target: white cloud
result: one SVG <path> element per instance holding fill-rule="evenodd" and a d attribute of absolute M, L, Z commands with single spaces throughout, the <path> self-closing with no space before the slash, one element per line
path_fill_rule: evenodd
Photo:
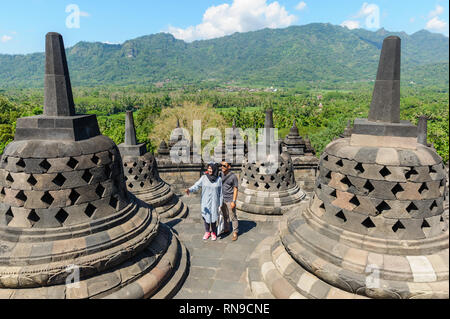
<path fill-rule="evenodd" d="M 428 16 L 430 18 L 432 18 L 440 15 L 444 12 L 444 8 L 442 6 L 438 5 L 437 4 L 435 10 L 431 11 Z"/>
<path fill-rule="evenodd" d="M 287 10 L 276 1 L 268 4 L 266 0 L 234 0 L 232 4 L 222 4 L 217 6 L 213 6 L 207 9 L 204 14 L 202 23 L 195 26 L 190 26 L 185 29 L 169 26 L 168 31 L 176 38 L 190 42 L 195 40 L 216 38 L 232 34 L 236 32 L 244 32 L 253 31 L 265 28 L 278 28 L 287 27 L 293 24 L 297 19 L 296 15 L 291 15 Z"/>
<path fill-rule="evenodd" d="M 359 21 L 351 20 L 345 20 L 341 25 L 342 27 L 346 27 L 351 30 L 354 29 L 360 28 L 360 24 Z"/>
<path fill-rule="evenodd" d="M 445 33 L 448 33 L 448 23 L 443 20 L 442 20 L 438 17 L 444 12 L 444 8 L 440 5 L 436 5 L 435 9 L 429 13 L 428 17 L 431 18 L 427 23 L 425 28 L 428 30 L 433 31 Z"/>
<path fill-rule="evenodd" d="M 7 35 L 3 35 L 1 38 L 1 42 L 5 43 L 13 39 L 13 37 Z"/>
<path fill-rule="evenodd" d="M 296 10 L 301 11 L 306 8 L 307 4 L 303 1 L 302 1 L 300 2 L 299 2 L 297 6 L 295 8 Z"/>
<path fill-rule="evenodd" d="M 441 20 L 437 17 L 435 17 L 433 18 L 427 22 L 426 27 L 427 30 L 442 32 L 448 31 L 448 25 L 445 21 Z"/>
<path fill-rule="evenodd" d="M 364 24 L 366 28 L 373 29 L 378 29 L 380 26 L 380 10 L 379 6 L 375 4 L 370 4 L 365 1 L 357 14 L 351 17 L 352 20 L 348 20 L 344 21 L 341 25 L 350 29 L 360 28 L 363 22 L 362 20 L 365 19 Z"/>

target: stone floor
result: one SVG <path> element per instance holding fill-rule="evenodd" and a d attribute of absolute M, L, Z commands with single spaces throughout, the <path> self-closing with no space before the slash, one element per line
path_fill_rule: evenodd
<path fill-rule="evenodd" d="M 190 255 L 190 265 L 189 274 L 183 286 L 174 298 L 179 299 L 236 299 L 253 298 L 248 288 L 246 277 L 246 270 L 250 255 L 262 240 L 276 233 L 278 228 L 278 222 L 258 222 L 246 220 L 241 220 L 239 224 L 239 238 L 236 242 L 232 242 L 231 235 L 216 241 L 203 241 L 204 228 L 200 213 L 200 198 L 192 195 L 188 197 L 184 196 L 181 198 L 190 208 L 189 216 L 184 220 L 177 220 L 167 223 L 177 234 L 188 250 Z"/>

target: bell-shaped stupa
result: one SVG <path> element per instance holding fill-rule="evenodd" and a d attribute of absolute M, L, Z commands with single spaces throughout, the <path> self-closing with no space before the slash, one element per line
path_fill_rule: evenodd
<path fill-rule="evenodd" d="M 158 172 L 157 162 L 153 154 L 146 151 L 145 144 L 138 144 L 137 142 L 133 114 L 130 110 L 126 113 L 125 136 L 125 142 L 118 146 L 122 157 L 123 167 L 128 190 L 141 200 L 151 205 L 164 221 L 176 218 L 182 218 L 186 216 L 188 212 L 187 207 L 171 190 L 170 186 L 161 179 Z"/>
<path fill-rule="evenodd" d="M 5 148 L 0 167 L 0 298 L 166 298 L 174 295 L 185 277 L 187 265 L 186 250 L 168 227 L 160 223 L 158 214 L 126 190 L 121 158 L 118 148 L 111 139 L 100 134 L 96 115 L 76 115 L 73 100 L 68 69 L 62 36 L 56 33 L 49 33 L 46 38 L 45 91 L 44 115 L 18 119 L 15 139 Z"/>
<path fill-rule="evenodd" d="M 266 118 L 264 131 L 265 139 L 265 146 L 268 150 L 266 159 L 261 159 L 256 156 L 256 161 L 249 160 L 248 155 L 245 159 L 241 169 L 239 192 L 237 202 L 237 210 L 240 216 L 251 219 L 258 219 L 258 217 L 266 217 L 281 216 L 294 205 L 299 203 L 306 195 L 298 186 L 295 180 L 292 161 L 287 151 L 279 154 L 279 148 L 276 148 L 277 154 L 270 154 L 270 141 L 274 142 L 274 137 L 272 133 L 273 127 L 273 119 L 272 110 L 266 111 Z"/>
<path fill-rule="evenodd" d="M 264 297 L 273 296 L 280 298 L 449 298 L 449 250 L 448 207 L 444 211 L 444 198 L 446 179 L 444 165 L 435 150 L 418 141 L 418 128 L 407 121 L 400 121 L 400 63 L 401 41 L 399 37 L 389 37 L 384 40 L 370 112 L 369 119 L 356 119 L 351 137 L 336 140 L 329 144 L 321 156 L 319 173 L 314 194 L 309 205 L 280 224 L 280 234 L 263 242 L 256 251 L 259 268 L 248 271 L 254 294 Z"/>

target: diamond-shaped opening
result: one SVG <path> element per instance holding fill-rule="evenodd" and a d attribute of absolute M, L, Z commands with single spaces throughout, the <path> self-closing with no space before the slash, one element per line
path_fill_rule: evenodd
<path fill-rule="evenodd" d="M 22 190 L 18 192 L 15 197 L 16 198 L 24 202 L 27 200 L 27 196 L 25 194 L 23 190 Z"/>
<path fill-rule="evenodd" d="M 258 173 L 260 172 L 260 168 L 258 166 L 256 169 L 257 174 Z"/>
<path fill-rule="evenodd" d="M 287 177 L 283 175 L 281 179 L 283 181 L 285 181 L 286 178 Z M 274 176 L 273 178 L 275 179 Z"/>
<path fill-rule="evenodd" d="M 9 172 L 6 178 L 6 180 L 12 183 L 14 182 L 14 180 L 11 175 Z"/>
<path fill-rule="evenodd" d="M 268 189 L 266 190 L 270 189 L 270 186 L 267 182 L 264 187 L 266 188 L 264 189 Z"/>
<path fill-rule="evenodd" d="M 262 181 L 266 180 L 265 179 L 264 176 L 261 176 L 260 179 Z"/>
<path fill-rule="evenodd" d="M 115 197 L 111 197 L 109 203 L 109 205 L 115 209 L 116 209 L 118 201 L 119 200 Z"/>
<path fill-rule="evenodd" d="M 405 174 L 405 178 L 409 180 L 413 175 L 418 175 L 418 172 L 413 168 L 412 168 L 407 172 Z"/>
<path fill-rule="evenodd" d="M 348 186 L 349 187 L 353 186 L 350 180 L 345 176 L 345 177 L 341 179 L 341 183 L 342 183 Z"/>
<path fill-rule="evenodd" d="M 1 195 L 6 195 L 5 192 L 5 190 L 3 186 L 0 192 Z"/>
<path fill-rule="evenodd" d="M 433 201 L 430 207 L 430 211 L 433 211 L 438 208 L 438 206 L 436 202 L 437 201 Z"/>
<path fill-rule="evenodd" d="M 384 201 L 382 201 L 376 208 L 377 212 L 380 214 L 382 214 L 384 210 L 389 210 L 392 208 Z"/>
<path fill-rule="evenodd" d="M 274 176 L 271 176 L 270 179 L 272 182 L 276 179 L 275 178 Z M 285 177 L 283 175 L 282 179 L 283 181 Z"/>
<path fill-rule="evenodd" d="M 79 162 L 79 161 L 72 157 L 71 157 L 67 163 L 65 164 L 72 169 L 75 169 Z"/>
<path fill-rule="evenodd" d="M 139 178 L 136 174 L 133 178 L 136 182 Z"/>
<path fill-rule="evenodd" d="M 437 173 L 437 171 L 432 167 L 434 166 L 429 166 L 429 171 L 430 175 L 432 173 Z"/>
<path fill-rule="evenodd" d="M 361 172 L 359 173 L 363 173 L 365 172 L 365 168 L 364 170 L 362 163 L 358 163 L 355 167 L 355 170 Z"/>
<path fill-rule="evenodd" d="M 373 185 L 369 182 L 371 181 L 366 181 L 365 185 L 362 187 L 365 189 L 370 193 L 375 189 Z"/>
<path fill-rule="evenodd" d="M 37 184 L 37 180 L 35 179 L 33 175 L 30 175 L 28 179 L 27 180 L 27 181 L 30 185 L 35 186 Z"/>
<path fill-rule="evenodd" d="M 97 208 L 93 205 L 89 203 L 86 208 L 84 213 L 90 218 L 92 217 L 92 216 L 95 212 Z"/>
<path fill-rule="evenodd" d="M 27 219 L 32 222 L 32 226 L 35 222 L 36 224 L 40 219 L 40 218 L 36 213 L 34 209 L 33 208 L 29 214 L 28 213 Z"/>
<path fill-rule="evenodd" d="M 416 205 L 412 202 L 411 202 L 406 209 L 407 212 L 410 213 L 414 211 L 418 211 L 418 209 Z"/>
<path fill-rule="evenodd" d="M 280 189 L 281 188 L 281 184 L 279 182 L 277 185 L 277 189 Z"/>
<path fill-rule="evenodd" d="M 254 184 L 255 187 L 259 187 L 259 185 L 256 181 Z"/>
<path fill-rule="evenodd" d="M 141 182 L 140 185 L 141 188 L 144 187 L 145 183 L 143 182 Z"/>
<path fill-rule="evenodd" d="M 45 159 L 39 164 L 39 166 L 47 171 L 47 170 L 51 168 L 51 164 Z"/>
<path fill-rule="evenodd" d="M 347 220 L 347 219 L 342 210 L 338 212 L 335 216 L 340 219 L 345 223 Z"/>
<path fill-rule="evenodd" d="M 3 159 L 4 163 L 8 163 L 8 158 L 6 155 Z"/>
<path fill-rule="evenodd" d="M 337 197 L 337 193 L 336 190 L 334 190 L 330 193 L 330 197 L 331 196 L 336 198 Z"/>
<path fill-rule="evenodd" d="M 425 191 L 430 189 L 428 188 L 426 183 L 422 183 L 422 184 L 418 191 L 419 191 L 420 195 L 421 194 Z"/>
<path fill-rule="evenodd" d="M 131 167 L 128 171 L 128 174 L 132 174 L 133 170 Z"/>
<path fill-rule="evenodd" d="M 95 155 L 91 158 L 91 160 L 92 162 L 97 165 L 99 163 L 100 159 L 100 158 Z"/>
<path fill-rule="evenodd" d="M 137 163 L 135 162 L 133 162 L 133 167 L 136 167 L 137 165 Z"/>
<path fill-rule="evenodd" d="M 55 217 L 61 225 L 63 225 L 69 215 L 68 214 L 65 210 L 61 208 L 55 216 Z"/>
<path fill-rule="evenodd" d="M 6 218 L 6 224 L 8 225 L 14 217 L 11 207 L 10 207 L 5 214 Z"/>
<path fill-rule="evenodd" d="M 75 205 L 76 201 L 79 199 L 80 195 L 79 193 L 74 190 L 72 190 L 69 196 L 69 198 L 71 201 L 71 205 Z"/>
<path fill-rule="evenodd" d="M 93 175 L 91 174 L 89 170 L 85 170 L 84 174 L 82 175 L 82 179 L 87 183 L 89 183 L 91 180 Z"/>
<path fill-rule="evenodd" d="M 319 207 L 320 208 L 324 210 L 325 210 L 325 206 L 323 202 L 322 203 Z"/>
<path fill-rule="evenodd" d="M 381 176 L 385 177 L 391 175 L 391 173 L 387 167 L 385 166 L 378 172 L 382 175 Z"/>
<path fill-rule="evenodd" d="M 393 226 L 392 229 L 395 233 L 400 229 L 405 229 L 405 227 L 400 221 L 399 219 Z"/>
<path fill-rule="evenodd" d="M 326 175 L 325 177 L 329 179 L 331 179 L 332 178 L 331 173 L 331 171 L 329 171 Z"/>
<path fill-rule="evenodd" d="M 56 177 L 52 180 L 53 183 L 60 187 L 65 183 L 66 179 L 61 173 L 58 173 Z"/>
<path fill-rule="evenodd" d="M 132 183 L 129 183 L 128 186 L 131 190 L 133 187 L 134 187 Z"/>
<path fill-rule="evenodd" d="M 105 175 L 107 178 L 111 178 L 111 167 L 110 169 L 109 165 L 105 165 L 107 166 L 104 166 L 104 171 Z"/>
<path fill-rule="evenodd" d="M 280 174 L 281 170 L 280 172 L 280 169 L 277 169 L 276 172 L 276 174 Z"/>
<path fill-rule="evenodd" d="M 328 161 L 329 157 L 328 159 L 328 155 L 326 155 L 323 159 L 324 161 Z"/>
<path fill-rule="evenodd" d="M 422 230 L 424 228 L 430 228 L 431 227 L 427 221 L 425 220 L 427 219 L 424 219 L 422 225 L 421 226 Z"/>
<path fill-rule="evenodd" d="M 126 166 L 127 168 L 128 164 L 126 162 L 123 164 L 125 168 Z"/>
<path fill-rule="evenodd" d="M 349 202 L 356 206 L 359 206 L 360 204 L 360 203 L 356 195 L 349 201 Z"/>
<path fill-rule="evenodd" d="M 147 179 L 148 178 L 148 174 L 144 174 L 144 179 Z"/>
<path fill-rule="evenodd" d="M 340 167 L 343 167 L 344 165 L 342 160 L 340 159 L 337 163 L 336 161 L 336 165 Z"/>
<path fill-rule="evenodd" d="M 103 197 L 103 192 L 104 194 L 105 188 L 100 184 L 99 184 L 96 189 L 95 191 L 96 193 L 100 198 Z"/>
<path fill-rule="evenodd" d="M 402 186 L 398 183 L 391 189 L 391 193 L 392 192 L 394 196 L 398 196 L 396 195 L 400 192 L 403 192 L 404 190 Z"/>
<path fill-rule="evenodd" d="M 137 171 L 141 174 L 143 171 L 143 169 L 141 168 Z"/>
<path fill-rule="evenodd" d="M 373 228 L 377 226 L 373 223 L 373 222 L 370 217 L 369 217 L 365 219 L 362 223 L 363 226 L 367 228 Z"/>
<path fill-rule="evenodd" d="M 317 188 L 319 189 L 323 189 L 322 188 L 321 184 L 318 184 Z"/>
<path fill-rule="evenodd" d="M 252 179 L 256 178 L 255 177 L 253 174 L 249 177 Z"/>
<path fill-rule="evenodd" d="M 286 187 L 287 187 L 291 184 L 289 182 L 286 182 Z"/>
<path fill-rule="evenodd" d="M 49 205 L 51 205 L 53 203 L 54 199 L 50 194 L 48 191 L 47 192 L 46 191 L 42 197 L 41 196 L 41 201 Z"/>
<path fill-rule="evenodd" d="M 149 179 L 150 186 L 151 184 L 152 186 L 154 182 L 153 179 Z"/>
<path fill-rule="evenodd" d="M 20 167 L 24 168 L 26 165 L 23 159 L 21 158 L 20 157 L 19 161 L 17 161 L 16 165 Z"/>

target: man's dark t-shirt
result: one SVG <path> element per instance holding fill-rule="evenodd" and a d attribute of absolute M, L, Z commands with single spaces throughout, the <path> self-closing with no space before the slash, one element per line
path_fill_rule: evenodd
<path fill-rule="evenodd" d="M 224 202 L 228 202 L 228 203 L 233 201 L 234 187 L 238 187 L 238 180 L 235 174 L 231 172 L 230 171 L 227 175 L 223 175 L 223 173 L 221 173 L 223 189 L 222 188 L 223 194 L 223 198 Z"/>

